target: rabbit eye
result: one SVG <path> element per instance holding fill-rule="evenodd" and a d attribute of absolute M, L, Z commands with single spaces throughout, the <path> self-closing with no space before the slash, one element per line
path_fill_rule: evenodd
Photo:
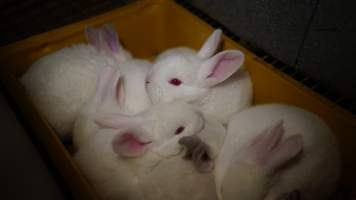
<path fill-rule="evenodd" d="M 175 132 L 175 135 L 178 135 L 184 131 L 185 127 L 181 126 L 177 128 Z"/>
<path fill-rule="evenodd" d="M 169 82 L 171 84 L 177 86 L 181 85 L 182 81 L 176 78 L 172 78 Z"/>

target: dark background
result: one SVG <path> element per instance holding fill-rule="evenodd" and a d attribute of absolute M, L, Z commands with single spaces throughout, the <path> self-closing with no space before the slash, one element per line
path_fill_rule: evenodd
<path fill-rule="evenodd" d="M 316 0 L 193 0 L 188 1 L 227 27 L 238 36 L 260 48 L 287 64 L 302 70 L 333 93 L 352 101 L 356 105 L 356 60 L 355 56 L 356 50 L 356 1 Z M 6 44 L 42 32 L 98 14 L 126 4 L 134 0 L 54 0 L 50 1 L 42 0 L 0 0 L 0 7 L 0 45 Z"/>
<path fill-rule="evenodd" d="M 316 0 L 237 0 L 233 1 L 227 0 L 191 0 L 192 3 L 215 19 L 226 26 L 243 39 L 248 41 L 289 65 L 297 68 L 303 71 L 317 81 L 331 92 L 350 100 L 355 106 L 356 100 L 356 18 L 356 1 Z"/>
<path fill-rule="evenodd" d="M 301 70 L 317 81 L 331 92 L 352 101 L 356 105 L 356 59 L 354 55 L 356 51 L 356 1 L 316 0 L 192 0 L 188 1 L 224 25 L 240 37 L 265 51 L 285 63 Z M 126 4 L 134 0 L 54 0 L 50 1 L 42 0 L 0 0 L 0 7 L 0 45 L 6 44 L 42 32 L 98 14 Z"/>
<path fill-rule="evenodd" d="M 301 70 L 314 79 L 331 92 L 343 97 L 356 104 L 356 37 L 356 1 L 316 0 L 193 0 L 188 1 L 228 28 L 238 36 L 285 63 Z M 63 199 L 68 195 L 61 195 L 65 189 L 58 187 L 58 182 L 53 180 L 53 173 L 47 173 L 50 166 L 44 162 L 33 147 L 21 126 L 16 123 L 13 112 L 9 109 L 1 94 L 1 112 L 2 130 L 6 130 L 7 136 L 1 139 L 0 151 L 2 159 L 0 176 L 3 184 L 0 188 L 5 192 L 5 199 Z M 131 2 L 131 0 L 5 0 L 0 0 L 0 45 L 4 45 L 38 33 L 44 32 L 115 8 Z"/>

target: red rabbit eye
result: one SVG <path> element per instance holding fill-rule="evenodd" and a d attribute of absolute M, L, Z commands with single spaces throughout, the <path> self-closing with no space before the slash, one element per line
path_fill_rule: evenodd
<path fill-rule="evenodd" d="M 177 135 L 183 132 L 185 128 L 186 127 L 181 126 L 177 128 L 175 132 L 175 135 Z"/>
<path fill-rule="evenodd" d="M 171 84 L 177 86 L 181 85 L 182 81 L 176 78 L 172 78 L 169 82 Z"/>

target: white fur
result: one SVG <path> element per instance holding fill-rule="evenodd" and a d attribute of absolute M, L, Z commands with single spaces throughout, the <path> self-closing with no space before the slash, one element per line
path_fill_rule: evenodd
<path fill-rule="evenodd" d="M 197 134 L 206 139 L 214 137 L 218 134 L 225 135 L 225 130 L 220 123 L 213 119 L 209 119 L 205 121 L 200 113 L 189 105 L 177 102 L 171 103 L 162 103 L 155 105 L 148 110 L 138 115 L 130 117 L 126 119 L 121 119 L 120 115 L 101 118 L 105 116 L 98 113 L 100 120 L 108 120 L 107 123 L 115 126 L 115 119 L 121 128 L 114 129 L 106 128 L 101 128 L 87 140 L 79 146 L 78 152 L 74 156 L 80 168 L 92 184 L 103 199 L 152 200 L 162 199 L 173 200 L 189 199 L 196 200 L 213 200 L 217 199 L 213 178 L 212 174 L 204 174 L 198 173 L 191 162 L 182 160 L 182 146 L 178 145 L 178 140 L 184 136 L 189 136 Z M 131 131 L 129 127 L 133 124 L 147 133 L 144 137 L 152 141 L 146 153 L 136 158 L 128 158 L 122 157 L 114 152 L 112 148 L 113 139 L 125 131 Z M 223 137 L 213 142 L 212 148 L 222 145 Z M 184 126 L 185 130 L 180 135 L 175 135 L 175 131 L 179 126 Z"/>
<path fill-rule="evenodd" d="M 117 67 L 118 63 L 114 59 L 99 52 L 91 45 L 80 44 L 65 48 L 43 57 L 34 63 L 21 78 L 21 80 L 37 109 L 41 112 L 54 128 L 60 136 L 64 136 L 72 130 L 74 121 L 84 103 L 92 96 L 95 91 L 95 87 L 98 75 L 103 67 L 108 66 L 113 66 Z"/>
<path fill-rule="evenodd" d="M 278 104 L 270 104 L 257 106 L 245 110 L 233 116 L 228 125 L 228 132 L 217 161 L 215 174 L 217 187 L 220 196 L 224 186 L 229 188 L 225 190 L 233 193 L 227 194 L 226 192 L 224 200 L 234 199 L 239 200 L 275 200 L 281 194 L 290 192 L 296 189 L 301 191 L 304 199 L 327 199 L 335 189 L 339 174 L 339 161 L 338 146 L 331 131 L 323 121 L 315 115 L 306 111 L 296 107 Z M 285 132 L 282 140 L 293 135 L 300 134 L 304 143 L 301 157 L 299 161 L 293 163 L 283 170 L 276 173 L 273 180 L 266 175 L 266 171 L 260 167 L 246 160 L 241 160 L 236 156 L 242 152 L 245 145 L 251 142 L 253 138 L 267 127 L 279 120 L 283 120 L 283 125 Z M 227 183 L 224 179 L 228 179 Z"/>
<path fill-rule="evenodd" d="M 75 146 L 80 146 L 80 143 L 84 142 L 91 134 L 97 131 L 100 127 L 94 121 L 97 113 L 116 112 L 127 115 L 135 115 L 145 110 L 151 106 L 151 102 L 149 98 L 145 87 L 146 75 L 151 65 L 148 61 L 133 59 L 120 63 L 118 71 L 107 69 L 103 70 L 110 70 L 109 74 L 116 74 L 116 79 L 112 77 L 111 80 L 106 80 L 102 73 L 98 74 L 99 82 L 101 77 L 107 83 L 100 88 L 97 88 L 80 111 L 80 113 L 76 115 L 76 118 L 73 129 L 73 142 Z M 117 96 L 118 84 L 119 78 L 122 83 L 123 92 L 119 93 L 120 97 Z M 111 93 L 111 95 L 101 96 L 102 92 Z M 102 98 L 101 102 L 97 102 L 97 98 Z M 120 99 L 122 99 L 121 106 L 120 103 Z"/>
<path fill-rule="evenodd" d="M 124 87 L 124 97 L 125 95 L 124 105 L 121 110 L 122 114 L 127 114 L 129 115 L 136 114 L 149 108 L 152 104 L 147 92 L 146 87 L 146 77 L 152 65 L 152 64 L 145 60 L 137 59 L 133 59 L 120 63 L 119 69 L 123 83 Z"/>
<path fill-rule="evenodd" d="M 104 67 L 120 68 L 123 77 L 126 91 L 130 91 L 127 96 L 127 105 L 123 108 L 123 112 L 133 114 L 141 111 L 147 107 L 149 100 L 145 91 L 145 83 L 146 77 L 150 64 L 144 61 L 133 60 L 131 54 L 122 47 L 119 41 L 115 28 L 108 23 L 99 28 L 87 27 L 84 31 L 89 44 L 79 44 L 64 48 L 60 50 L 45 56 L 36 61 L 21 78 L 21 80 L 33 102 L 42 115 L 47 119 L 61 137 L 67 137 L 72 130 L 74 122 L 82 107 L 94 93 L 98 75 Z M 138 100 L 132 101 L 133 97 Z"/>
<path fill-rule="evenodd" d="M 206 72 L 201 67 L 212 61 L 214 57 L 210 58 L 216 50 L 220 40 L 219 30 L 216 30 L 205 43 L 198 53 L 189 48 L 180 47 L 167 50 L 158 56 L 154 63 L 148 78 L 149 82 L 147 89 L 153 103 L 162 102 L 169 102 L 175 100 L 181 100 L 195 105 L 205 114 L 214 116 L 225 125 L 233 114 L 249 106 L 252 100 L 252 85 L 249 74 L 243 67 L 238 69 L 235 73 L 226 80 L 218 84 L 209 86 L 209 83 L 202 84 L 202 77 L 207 76 Z M 179 86 L 174 86 L 168 82 L 173 78 L 179 78 L 183 83 Z M 230 51 L 235 53 L 240 51 L 235 50 L 230 50 Z"/>

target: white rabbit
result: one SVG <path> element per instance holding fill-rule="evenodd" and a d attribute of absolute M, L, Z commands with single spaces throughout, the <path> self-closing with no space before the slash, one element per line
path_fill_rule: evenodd
<path fill-rule="evenodd" d="M 153 103 L 162 102 L 169 102 L 173 100 L 180 100 L 191 103 L 199 107 L 204 114 L 214 116 L 225 125 L 233 114 L 249 106 L 252 100 L 252 85 L 249 74 L 242 66 L 244 59 L 244 54 L 237 50 L 225 50 L 213 56 L 221 40 L 221 30 L 214 31 L 198 52 L 191 49 L 182 47 L 170 49 L 164 52 L 157 57 L 148 76 L 148 82 L 147 89 L 150 97 Z"/>
<path fill-rule="evenodd" d="M 219 140 L 214 141 L 215 145 L 208 148 L 202 144 L 199 152 L 195 151 L 193 156 L 196 163 L 200 161 L 201 170 L 211 171 L 211 161 L 218 155 L 211 152 L 217 152 L 216 147 L 221 146 L 225 132 L 224 127 L 215 120 L 205 120 L 201 113 L 188 104 L 177 102 L 156 104 L 142 113 L 132 116 L 127 116 L 117 113 L 103 113 L 99 110 L 93 117 L 94 122 L 100 125 L 96 132 L 92 134 L 80 145 L 74 157 L 79 167 L 103 199 L 152 200 L 162 199 L 173 200 L 189 199 L 196 200 L 217 200 L 215 188 L 214 177 L 212 173 L 199 173 L 191 163 L 182 159 L 183 146 L 178 143 L 185 137 L 198 135 L 206 139 L 219 134 L 223 137 Z"/>
<path fill-rule="evenodd" d="M 217 156 L 224 139 L 226 132 L 225 128 L 216 120 L 212 118 L 206 118 L 194 107 L 183 102 L 159 103 L 138 114 L 129 116 L 121 113 L 122 97 L 122 91 L 120 87 L 120 75 L 117 70 L 107 67 L 100 73 L 96 91 L 92 99 L 86 106 L 76 122 L 73 134 L 77 151 L 74 157 L 80 168 L 98 192 L 103 199 L 144 199 L 148 200 L 165 199 L 177 200 L 189 198 L 194 200 L 217 199 L 215 188 L 214 177 L 212 173 L 198 173 L 195 168 L 201 171 L 211 171 L 213 167 L 213 161 Z M 187 150 L 186 159 L 192 159 L 196 167 L 190 162 L 182 160 L 184 145 Z M 212 141 L 208 146 L 200 141 Z"/>
<path fill-rule="evenodd" d="M 117 34 L 113 27 L 107 24 L 97 29 L 88 27 L 85 32 L 87 39 L 90 44 L 78 44 L 65 48 L 43 57 L 34 63 L 21 78 L 21 80 L 33 102 L 39 111 L 50 123 L 61 137 L 67 137 L 72 130 L 74 122 L 82 107 L 94 93 L 98 75 L 104 66 L 109 66 L 121 69 L 124 77 L 127 73 L 126 71 L 130 70 L 138 75 L 132 75 L 133 79 L 125 77 L 125 87 L 130 90 L 135 86 L 139 92 L 143 91 L 145 78 L 140 80 L 141 77 L 145 77 L 150 64 L 144 61 L 132 60 L 130 54 L 124 49 L 120 45 Z M 134 108 L 131 104 L 130 108 L 132 112 L 140 111 L 146 106 Z M 136 98 L 136 101 L 147 101 L 147 98 Z M 133 95 L 126 97 L 133 98 Z M 130 99 L 129 101 L 135 102 Z"/>
<path fill-rule="evenodd" d="M 228 125 L 227 135 L 216 162 L 215 172 L 217 188 L 220 199 L 227 200 L 270 200 L 301 199 L 306 200 L 327 199 L 336 188 L 339 175 L 339 157 L 338 146 L 334 136 L 326 124 L 317 116 L 299 108 L 280 104 L 268 104 L 253 107 L 245 110 L 233 116 Z"/>

